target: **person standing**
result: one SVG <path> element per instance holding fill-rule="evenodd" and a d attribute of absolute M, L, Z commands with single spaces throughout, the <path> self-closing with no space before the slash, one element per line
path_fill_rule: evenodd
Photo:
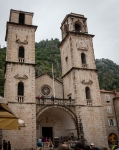
<path fill-rule="evenodd" d="M 42 146 L 42 144 L 41 139 L 38 139 L 37 146 L 37 150 L 41 150 Z"/>
<path fill-rule="evenodd" d="M 90 144 L 90 149 L 93 150 L 99 150 L 99 148 L 95 147 L 95 144 L 93 143 Z"/>
<path fill-rule="evenodd" d="M 8 146 L 7 144 L 8 149 L 6 150 L 11 150 L 11 144 L 9 140 L 8 142 Z"/>
<path fill-rule="evenodd" d="M 54 96 L 52 94 L 51 99 L 54 105 Z"/>
<path fill-rule="evenodd" d="M 44 105 L 44 96 L 42 94 L 41 99 L 43 102 Z"/>
<path fill-rule="evenodd" d="M 3 150 L 7 150 L 7 144 L 6 140 L 3 140 Z"/>

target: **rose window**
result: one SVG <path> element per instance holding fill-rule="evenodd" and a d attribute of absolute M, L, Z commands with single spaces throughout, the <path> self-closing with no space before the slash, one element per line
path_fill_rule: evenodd
<path fill-rule="evenodd" d="M 45 95 L 49 95 L 50 93 L 50 88 L 48 87 L 43 87 L 41 90 L 42 94 Z"/>

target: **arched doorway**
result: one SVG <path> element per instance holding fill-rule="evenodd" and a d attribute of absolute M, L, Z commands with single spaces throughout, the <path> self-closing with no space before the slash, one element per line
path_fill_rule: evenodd
<path fill-rule="evenodd" d="M 72 112 L 67 109 L 60 106 L 61 107 L 55 107 L 51 106 L 51 107 L 44 108 L 44 110 L 39 111 L 37 114 L 37 138 L 40 137 L 44 136 L 52 139 L 53 141 L 55 137 L 61 138 L 62 137 L 68 137 L 72 136 L 73 137 L 77 137 L 77 132 L 76 121 L 76 117 Z"/>

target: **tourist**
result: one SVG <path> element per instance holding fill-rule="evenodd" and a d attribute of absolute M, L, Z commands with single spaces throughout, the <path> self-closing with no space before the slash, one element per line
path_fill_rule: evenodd
<path fill-rule="evenodd" d="M 44 105 L 44 96 L 42 94 L 41 99 L 43 102 Z"/>
<path fill-rule="evenodd" d="M 3 150 L 7 150 L 7 144 L 6 140 L 3 140 Z"/>
<path fill-rule="evenodd" d="M 42 146 L 42 143 L 40 138 L 37 143 L 37 150 L 41 150 Z"/>
<path fill-rule="evenodd" d="M 11 150 L 11 144 L 9 140 L 8 142 L 8 149 L 6 150 Z"/>
<path fill-rule="evenodd" d="M 42 138 L 40 136 L 38 139 L 39 142 L 42 142 Z"/>
<path fill-rule="evenodd" d="M 95 147 L 95 145 L 96 144 L 92 143 L 90 145 L 91 150 L 99 150 L 99 148 Z"/>
<path fill-rule="evenodd" d="M 49 142 L 48 138 L 46 137 L 44 141 L 45 142 Z"/>
<path fill-rule="evenodd" d="M 70 150 L 70 148 L 65 144 L 61 144 L 58 148 L 57 150 Z"/>
<path fill-rule="evenodd" d="M 54 105 L 54 96 L 52 94 L 51 99 Z"/>
<path fill-rule="evenodd" d="M 84 150 L 85 149 L 83 144 L 79 142 L 78 142 L 73 146 L 74 150 Z"/>
<path fill-rule="evenodd" d="M 85 148 L 85 150 L 90 150 L 90 146 L 88 145 L 86 145 Z"/>
<path fill-rule="evenodd" d="M 54 146 L 52 142 L 50 138 L 49 141 L 49 145 L 48 145 L 50 150 L 51 150 L 55 147 Z"/>

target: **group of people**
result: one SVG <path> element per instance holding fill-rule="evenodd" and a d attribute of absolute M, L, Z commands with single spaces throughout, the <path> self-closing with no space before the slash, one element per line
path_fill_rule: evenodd
<path fill-rule="evenodd" d="M 44 95 L 41 96 L 41 98 L 39 94 L 37 98 L 40 102 L 40 98 L 43 102 L 44 105 L 44 98 L 45 100 Z M 54 96 L 52 94 L 51 99 L 54 105 Z"/>
<path fill-rule="evenodd" d="M 11 145 L 10 141 L 7 142 L 6 140 L 3 140 L 3 150 L 11 150 Z"/>
<path fill-rule="evenodd" d="M 96 147 L 94 143 L 92 143 L 89 145 L 84 146 L 81 142 L 77 142 L 72 148 L 74 150 L 100 150 L 98 147 Z M 67 144 L 63 144 L 65 143 L 61 144 L 58 148 L 58 150 L 70 150 L 70 149 Z M 112 146 L 111 150 L 119 150 L 119 143 L 118 142 Z M 109 149 L 105 147 L 103 148 L 100 149 L 102 150 L 107 150 Z"/>
<path fill-rule="evenodd" d="M 48 142 L 48 146 L 50 150 L 51 150 L 55 147 L 54 146 L 51 139 L 49 137 L 49 140 L 46 136 L 46 138 L 42 137 L 43 138 L 39 137 L 38 139 L 37 146 L 37 150 L 41 150 L 41 149 L 43 146 L 43 142 Z"/>
<path fill-rule="evenodd" d="M 89 145 L 84 146 L 81 142 L 77 142 L 72 148 L 72 149 L 77 150 L 99 150 L 99 148 L 95 147 L 95 144 L 93 143 L 91 143 L 89 147 Z M 58 150 L 70 150 L 70 149 L 67 144 L 61 144 L 58 148 Z"/>

